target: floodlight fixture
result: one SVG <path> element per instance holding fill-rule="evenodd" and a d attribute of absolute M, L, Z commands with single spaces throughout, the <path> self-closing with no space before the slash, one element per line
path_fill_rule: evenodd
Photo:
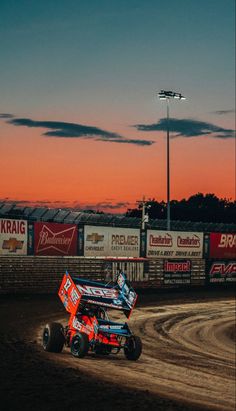
<path fill-rule="evenodd" d="M 181 93 L 170 91 L 161 90 L 158 94 L 160 100 L 166 100 L 172 98 L 180 100 L 184 100 L 186 99 Z"/>

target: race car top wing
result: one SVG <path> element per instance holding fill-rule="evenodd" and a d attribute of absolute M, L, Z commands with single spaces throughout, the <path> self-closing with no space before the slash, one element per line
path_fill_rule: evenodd
<path fill-rule="evenodd" d="M 125 303 L 123 307 L 125 315 L 129 318 L 137 300 L 137 295 L 136 293 L 129 283 L 126 276 L 123 272 L 120 272 L 117 278 L 117 284 L 119 288 L 120 292 L 120 297 L 124 302 Z"/>
<path fill-rule="evenodd" d="M 124 311 L 128 318 L 135 304 L 137 297 L 137 295 L 129 284 L 124 273 L 119 274 L 117 282 L 113 285 L 101 283 L 96 282 L 83 279 L 77 277 L 73 277 L 73 280 L 77 287 L 79 294 L 81 294 L 81 302 L 85 302 L 91 304 L 97 305 Z"/>
<path fill-rule="evenodd" d="M 87 280 L 77 277 L 71 277 L 67 272 L 63 278 L 58 294 L 67 311 L 74 315 L 79 309 L 79 305 L 82 303 L 97 305 L 124 311 L 125 315 L 129 318 L 131 312 L 136 302 L 137 295 L 133 289 L 129 284 L 124 273 L 120 273 L 115 284 L 111 285 Z"/>
<path fill-rule="evenodd" d="M 74 315 L 75 315 L 78 309 L 80 303 L 81 297 L 81 295 L 73 281 L 68 272 L 67 271 L 62 280 L 62 281 L 58 294 L 63 304 L 68 312 Z"/>
<path fill-rule="evenodd" d="M 109 285 L 84 279 L 77 277 L 73 277 L 73 280 L 76 285 L 78 292 L 81 296 L 80 302 L 101 306 L 117 309 L 122 309 L 122 303 L 119 299 L 119 289 Z"/>

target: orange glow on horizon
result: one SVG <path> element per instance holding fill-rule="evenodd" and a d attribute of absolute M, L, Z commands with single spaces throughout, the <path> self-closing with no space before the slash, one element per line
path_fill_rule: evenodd
<path fill-rule="evenodd" d="M 44 130 L 22 127 L 15 127 L 3 123 L 1 143 L 1 174 L 2 172 L 0 198 L 15 201 L 26 201 L 26 205 L 44 204 L 50 207 L 70 207 L 93 208 L 97 210 L 108 212 L 124 212 L 129 208 L 134 208 L 137 201 L 145 195 L 146 199 L 154 197 L 157 201 L 166 200 L 166 143 L 165 136 L 159 137 L 153 145 L 148 147 L 97 141 L 91 139 L 61 138 L 44 137 L 39 134 Z M 216 139 L 205 137 L 197 138 L 176 138 L 171 140 L 171 199 L 181 200 L 199 192 L 205 193 L 213 193 L 220 198 L 235 199 L 235 142 L 231 139 Z M 155 133 L 140 134 L 140 138 L 154 140 Z M 131 130 L 130 134 L 131 138 L 137 137 L 137 131 Z M 120 208 L 118 203 L 125 203 Z"/>

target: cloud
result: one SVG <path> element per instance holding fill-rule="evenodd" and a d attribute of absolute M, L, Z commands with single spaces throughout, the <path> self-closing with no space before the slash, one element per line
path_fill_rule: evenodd
<path fill-rule="evenodd" d="M 66 201 L 58 200 L 54 201 L 46 200 L 27 200 L 23 199 L 19 200 L 8 198 L 10 197 L 6 197 L 4 198 L 0 198 L 0 203 L 5 203 L 10 204 L 21 207 L 27 206 L 32 207 L 50 207 L 54 208 L 58 206 L 60 207 L 64 206 L 68 206 L 69 203 Z"/>
<path fill-rule="evenodd" d="M 112 203 L 108 202 L 104 201 L 106 202 L 100 202 L 95 204 L 89 207 L 94 208 L 97 210 L 101 210 L 99 209 L 105 210 L 109 209 L 110 210 L 115 210 L 119 209 L 126 208 L 130 205 L 129 204 L 128 202 L 122 202 Z"/>
<path fill-rule="evenodd" d="M 43 135 L 47 137 L 68 138 L 74 138 L 93 139 L 97 141 L 132 144 L 142 146 L 148 146 L 153 144 L 155 142 L 148 140 L 128 139 L 115 133 L 106 131 L 102 129 L 93 126 L 89 126 L 73 123 L 54 121 L 36 121 L 31 119 L 25 118 L 12 118 L 7 122 L 15 126 L 23 126 L 31 128 L 45 128 L 49 131 L 44 132 Z"/>
<path fill-rule="evenodd" d="M 220 115 L 225 115 L 233 113 L 235 113 L 235 110 L 233 109 L 229 109 L 231 110 L 218 110 L 211 113 L 215 114 Z"/>
<path fill-rule="evenodd" d="M 229 138 L 233 138 L 235 134 L 235 131 L 231 129 L 226 129 L 215 125 L 211 123 L 196 120 L 192 119 L 181 119 L 169 118 L 169 129 L 171 133 L 176 133 L 173 137 L 187 137 L 210 136 L 216 138 L 223 138 L 221 139 Z M 139 124 L 133 126 L 140 131 L 167 131 L 167 118 L 161 118 L 158 123 L 150 124 Z"/>
<path fill-rule="evenodd" d="M 108 211 L 108 212 L 113 210 L 128 209 L 126 208 L 130 206 L 130 203 L 128 202 L 123 201 L 117 202 L 113 199 L 105 199 L 105 200 L 101 202 L 91 203 L 83 203 L 75 201 L 73 203 L 72 202 L 70 207 L 75 210 L 82 210 L 82 211 L 86 210 L 90 210 L 97 211 L 97 210 Z"/>
<path fill-rule="evenodd" d="M 7 113 L 0 113 L 0 118 L 5 119 L 10 119 L 15 117 L 11 114 Z"/>
<path fill-rule="evenodd" d="M 110 212 L 119 212 L 130 207 L 131 204 L 128 202 L 122 201 L 124 202 L 117 202 L 112 199 L 105 199 L 104 201 L 95 203 L 84 203 L 76 201 L 73 202 L 61 200 L 57 200 L 53 201 L 49 200 L 28 200 L 24 199 L 18 200 L 7 197 L 3 198 L 0 198 L 0 203 L 6 204 L 10 204 L 15 208 L 22 208 L 26 207 L 39 208 L 37 207 L 62 209 L 70 211 L 82 211 L 80 212 L 91 210 L 95 212 L 97 211 Z"/>

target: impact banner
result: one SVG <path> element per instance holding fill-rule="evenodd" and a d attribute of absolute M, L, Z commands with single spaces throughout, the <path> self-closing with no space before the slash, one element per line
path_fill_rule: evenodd
<path fill-rule="evenodd" d="M 189 260 L 164 260 L 163 265 L 163 281 L 165 285 L 168 284 L 190 284 L 191 282 L 191 261 Z"/>
<path fill-rule="evenodd" d="M 84 226 L 84 256 L 99 256 L 122 257 L 139 257 L 140 247 L 140 230 L 138 229 L 124 228 L 110 227 L 88 226 Z"/>
<path fill-rule="evenodd" d="M 53 256 L 51 255 L 60 256 L 73 256 L 77 254 L 77 226 L 72 224 L 45 223 L 41 222 L 36 222 L 34 225 L 34 254 L 37 255 Z"/>
<path fill-rule="evenodd" d="M 27 255 L 27 221 L 23 220 L 7 219 L 0 219 L 0 255 Z"/>
<path fill-rule="evenodd" d="M 236 259 L 236 233 L 210 233 L 210 253 L 209 257 L 212 258 L 232 259 Z"/>
<path fill-rule="evenodd" d="M 158 258 L 202 258 L 203 252 L 203 233 L 195 232 L 164 231 L 154 230 L 147 230 L 147 257 Z"/>

